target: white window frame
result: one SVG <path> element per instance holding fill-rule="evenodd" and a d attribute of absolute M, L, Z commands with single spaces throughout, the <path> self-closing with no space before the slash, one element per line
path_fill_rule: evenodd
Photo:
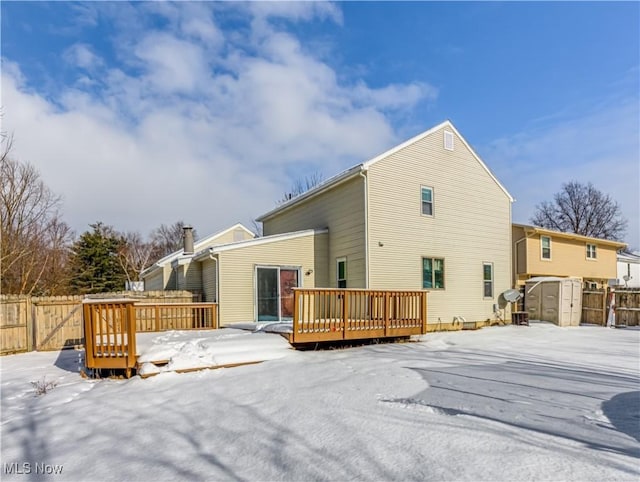
<path fill-rule="evenodd" d="M 299 287 L 303 287 L 302 272 L 302 266 L 284 265 L 278 265 L 256 264 L 254 267 L 253 285 L 254 311 L 254 320 L 258 322 L 258 295 L 257 290 L 258 283 L 257 278 L 258 269 L 277 269 L 278 289 L 278 318 L 281 322 L 282 318 L 281 296 L 280 287 L 280 270 L 293 270 L 297 271 L 298 283 Z"/>
<path fill-rule="evenodd" d="M 446 290 L 446 271 L 445 258 L 441 257 L 422 256 L 420 259 L 421 279 L 421 289 L 436 290 Z M 432 261 L 432 279 L 431 281 L 432 287 L 428 288 L 424 288 L 424 259 L 428 259 Z M 433 262 L 437 260 L 442 261 L 442 279 L 443 287 L 435 287 L 435 269 L 433 269 Z"/>
<path fill-rule="evenodd" d="M 336 259 L 336 287 L 340 289 L 340 282 L 344 280 L 344 287 L 342 288 L 347 288 L 348 284 L 347 257 L 340 257 Z M 340 268 L 339 270 L 340 263 L 344 263 L 344 278 L 340 278 Z"/>
<path fill-rule="evenodd" d="M 597 245 L 592 243 L 586 243 L 586 259 L 589 260 L 597 260 Z M 592 248 L 592 252 L 591 250 L 590 248 Z M 593 256 L 590 255 L 593 254 Z"/>
<path fill-rule="evenodd" d="M 443 132 L 443 146 L 445 150 L 454 151 L 454 136 L 453 132 L 445 130 Z"/>
<path fill-rule="evenodd" d="M 434 217 L 435 213 L 435 195 L 434 188 L 430 186 L 422 185 L 420 187 L 420 212 L 422 216 L 429 217 Z M 425 214 L 423 210 L 423 203 L 425 203 L 422 198 L 423 192 L 425 190 L 429 190 L 431 194 L 431 202 L 430 200 L 431 208 L 431 214 Z"/>
<path fill-rule="evenodd" d="M 541 260 L 546 261 L 551 261 L 552 259 L 552 240 L 550 236 L 541 235 L 540 240 L 540 256 Z M 549 241 L 549 256 L 548 258 L 544 256 L 544 249 L 543 239 L 548 239 Z"/>
<path fill-rule="evenodd" d="M 482 272 L 483 280 L 483 299 L 494 299 L 494 281 L 495 283 L 494 276 L 494 266 L 492 262 L 483 262 L 483 268 Z M 485 266 L 489 266 L 491 271 L 491 276 L 489 280 L 485 279 Z M 485 287 L 486 283 L 490 283 L 491 289 L 491 295 L 489 296 L 486 295 Z"/>

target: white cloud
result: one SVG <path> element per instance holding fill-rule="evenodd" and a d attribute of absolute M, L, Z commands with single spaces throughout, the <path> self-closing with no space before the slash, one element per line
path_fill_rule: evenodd
<path fill-rule="evenodd" d="M 292 182 L 287 176 L 318 170 L 329 176 L 386 149 L 399 140 L 385 112 L 395 109 L 410 109 L 420 102 L 435 99 L 435 90 L 426 84 L 396 84 L 371 89 L 363 81 L 341 84 L 334 69 L 304 49 L 299 39 L 268 24 L 268 17 L 309 20 L 315 15 L 338 22 L 341 18 L 334 4 L 248 6 L 263 16 L 259 31 L 227 32 L 215 24 L 215 14 L 208 4 L 185 4 L 141 5 L 135 16 L 147 9 L 172 20 L 163 31 L 142 29 L 140 20 L 118 19 L 115 47 L 119 64 L 102 64 L 99 76 L 81 78 L 56 94 L 35 91 L 15 63 L 6 63 L 1 75 L 5 114 L 4 127 L 16 135 L 15 156 L 35 164 L 51 189 L 65 197 L 64 217 L 79 233 L 99 219 L 120 229 L 138 230 L 145 234 L 160 224 L 182 219 L 196 226 L 202 236 L 239 221 L 249 224 L 256 216 L 270 209 Z M 80 41 L 67 54 L 78 65 L 96 65 L 91 46 Z M 116 10 L 106 8 L 99 15 L 122 15 Z"/>
<path fill-rule="evenodd" d="M 68 62 L 78 67 L 88 70 L 101 65 L 103 63 L 102 59 L 93 52 L 90 46 L 84 43 L 77 43 L 66 49 L 62 57 Z"/>
<path fill-rule="evenodd" d="M 490 161 L 496 173 L 517 200 L 513 209 L 513 217 L 516 222 L 529 222 L 537 204 L 543 201 L 552 199 L 553 194 L 559 191 L 564 183 L 574 180 L 584 183 L 591 182 L 600 190 L 608 194 L 620 204 L 623 214 L 629 222 L 626 240 L 633 247 L 640 247 L 640 128 L 640 115 L 637 97 L 610 100 L 583 116 L 565 117 L 507 138 L 500 139 L 481 150 L 483 157 Z"/>

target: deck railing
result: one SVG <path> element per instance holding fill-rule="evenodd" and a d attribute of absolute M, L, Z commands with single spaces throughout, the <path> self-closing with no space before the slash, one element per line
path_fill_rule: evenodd
<path fill-rule="evenodd" d="M 293 331 L 291 338 L 291 343 L 302 343 L 339 340 L 408 336 L 414 334 L 424 334 L 427 330 L 427 291 L 399 291 L 348 289 L 307 289 L 295 288 L 294 293 L 294 308 Z"/>
<path fill-rule="evenodd" d="M 218 329 L 217 303 L 138 303 L 129 299 L 119 299 L 117 300 L 87 300 L 83 302 L 84 335 L 85 343 L 85 362 L 88 369 L 125 369 L 127 377 L 131 375 L 131 371 L 136 365 L 136 332 L 202 329 Z"/>
<path fill-rule="evenodd" d="M 85 356 L 86 366 L 91 369 L 125 369 L 128 376 L 136 361 L 136 330 L 134 300 L 97 300 L 83 302 L 83 310 L 85 341 Z"/>
<path fill-rule="evenodd" d="M 152 332 L 172 330 L 213 329 L 218 328 L 217 311 L 217 303 L 135 303 L 136 319 L 136 327 L 138 332 Z"/>

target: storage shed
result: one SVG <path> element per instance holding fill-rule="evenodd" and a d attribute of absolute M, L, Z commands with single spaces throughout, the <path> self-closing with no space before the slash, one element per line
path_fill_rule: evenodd
<path fill-rule="evenodd" d="M 525 309 L 529 314 L 529 319 L 552 322 L 560 326 L 578 326 L 581 320 L 582 304 L 582 281 L 578 278 L 542 277 L 537 277 L 526 280 L 525 289 Z"/>

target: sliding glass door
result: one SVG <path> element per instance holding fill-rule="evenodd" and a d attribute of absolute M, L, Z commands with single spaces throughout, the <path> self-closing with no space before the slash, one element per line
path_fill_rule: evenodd
<path fill-rule="evenodd" d="M 293 317 L 294 303 L 294 288 L 299 286 L 299 268 L 272 267 L 256 267 L 256 303 L 257 321 L 268 321 L 291 320 Z"/>

